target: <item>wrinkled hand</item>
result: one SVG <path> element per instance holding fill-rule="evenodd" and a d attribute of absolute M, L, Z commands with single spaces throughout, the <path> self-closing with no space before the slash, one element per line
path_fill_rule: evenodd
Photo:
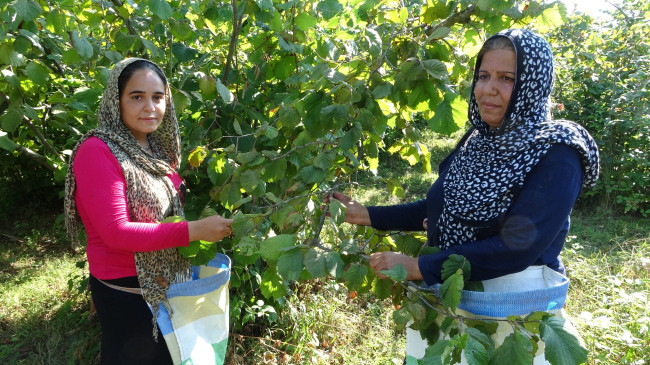
<path fill-rule="evenodd" d="M 352 224 L 365 225 L 367 226 L 371 224 L 368 210 L 365 206 L 361 204 L 349 197 L 339 192 L 335 192 L 330 196 L 326 196 L 324 200 L 325 203 L 329 202 L 331 199 L 335 199 L 341 202 L 346 208 L 346 212 L 345 221 Z"/>
<path fill-rule="evenodd" d="M 418 258 L 411 257 L 400 253 L 386 251 L 388 252 L 377 252 L 370 254 L 369 261 L 371 267 L 379 279 L 383 279 L 388 278 L 379 271 L 389 270 L 401 263 L 407 272 L 406 280 L 421 280 L 422 278 L 418 263 Z"/>
<path fill-rule="evenodd" d="M 231 225 L 234 219 L 229 219 L 216 215 L 215 215 L 195 221 L 188 222 L 189 238 L 190 241 L 200 240 L 212 242 L 217 242 L 230 235 L 232 231 Z"/>

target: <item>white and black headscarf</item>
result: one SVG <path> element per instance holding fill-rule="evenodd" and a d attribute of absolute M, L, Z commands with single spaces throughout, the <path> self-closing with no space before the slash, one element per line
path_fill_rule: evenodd
<path fill-rule="evenodd" d="M 469 120 L 475 128 L 451 164 L 444 185 L 444 208 L 439 220 L 436 246 L 447 248 L 476 240 L 479 229 L 496 225 L 512 204 L 516 192 L 523 184 L 528 174 L 548 151 L 552 144 L 565 144 L 575 148 L 580 153 L 583 169 L 583 187 L 592 187 L 598 178 L 599 166 L 599 156 L 597 146 L 587 131 L 575 122 L 551 120 L 549 97 L 553 86 L 554 71 L 552 51 L 548 43 L 541 37 L 527 30 L 513 29 L 498 32 L 492 37 L 505 37 L 511 41 L 516 51 L 516 77 L 510 102 L 501 126 L 492 130 L 481 118 L 474 92 L 482 59 L 480 51 L 476 64 L 469 108 Z"/>

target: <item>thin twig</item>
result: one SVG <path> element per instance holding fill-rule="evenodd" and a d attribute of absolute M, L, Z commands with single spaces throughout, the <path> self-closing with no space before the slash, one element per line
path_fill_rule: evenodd
<path fill-rule="evenodd" d="M 238 15 L 237 0 L 231 0 L 231 5 L 233 13 L 233 33 L 232 33 L 228 49 L 228 53 L 221 81 L 224 86 L 227 86 L 228 82 L 227 81 L 233 59 L 238 38 L 242 23 Z"/>
<path fill-rule="evenodd" d="M 54 148 L 47 140 L 38 128 L 34 125 L 30 119 L 25 116 L 23 116 L 23 120 L 34 133 L 41 142 L 47 151 L 57 156 L 61 161 L 65 162 L 65 160 L 61 154 L 57 152 Z"/>

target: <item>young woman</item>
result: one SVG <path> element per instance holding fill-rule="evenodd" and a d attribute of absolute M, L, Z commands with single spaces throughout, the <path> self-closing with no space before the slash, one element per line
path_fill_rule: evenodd
<path fill-rule="evenodd" d="M 380 271 L 402 264 L 411 280 L 423 279 L 429 286 L 441 282 L 441 264 L 452 254 L 463 255 L 471 264 L 471 281 L 483 281 L 515 274 L 522 276 L 524 271 L 547 267 L 564 275 L 564 268 L 559 256 L 569 229 L 569 217 L 573 206 L 583 187 L 593 186 L 598 176 L 599 160 L 597 146 L 587 131 L 573 122 L 551 120 L 549 99 L 554 77 L 552 53 L 547 41 L 532 32 L 516 29 L 502 31 L 487 40 L 477 57 L 468 114 L 472 127 L 462 139 L 456 149 L 439 165 L 439 178 L 434 182 L 425 199 L 401 205 L 366 207 L 339 192 L 332 195 L 347 207 L 346 222 L 370 226 L 383 230 L 427 230 L 428 244 L 443 249 L 438 253 L 413 258 L 396 252 L 373 253 L 369 259 L 371 267 L 381 277 Z M 407 353 L 421 358 L 425 348 L 410 346 L 414 331 L 407 332 Z"/>
<path fill-rule="evenodd" d="M 191 276 L 189 262 L 179 254 L 176 247 L 187 246 L 193 240 L 219 241 L 231 233 L 231 220 L 217 215 L 191 222 L 161 223 L 166 217 L 183 214 L 184 185 L 177 172 L 180 162 L 180 141 L 178 125 L 166 77 L 157 65 L 145 59 L 130 58 L 119 62 L 112 69 L 98 111 L 98 127 L 82 137 L 73 152 L 66 182 L 65 210 L 68 232 L 76 241 L 78 216 L 82 219 L 87 235 L 87 253 L 90 275 L 90 288 L 102 329 L 101 364 L 172 364 L 169 352 L 161 336 L 156 336 L 154 319 L 160 302 L 165 298 L 165 290 L 171 283 L 189 280 Z"/>

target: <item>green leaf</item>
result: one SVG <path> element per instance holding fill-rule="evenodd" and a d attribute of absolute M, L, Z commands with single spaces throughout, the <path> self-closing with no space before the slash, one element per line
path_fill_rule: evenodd
<path fill-rule="evenodd" d="M 19 126 L 23 119 L 24 114 L 23 110 L 11 107 L 0 117 L 0 125 L 2 129 L 10 133 L 14 133 L 18 126 Z"/>
<path fill-rule="evenodd" d="M 313 163 L 312 161 L 313 166 L 326 171 L 330 169 L 332 166 L 334 162 L 334 158 L 335 156 L 330 153 L 320 153 L 314 158 Z"/>
<path fill-rule="evenodd" d="M 283 248 L 294 246 L 296 239 L 294 235 L 286 234 L 281 234 L 281 235 L 270 237 L 265 239 L 261 244 L 261 248 L 260 253 L 263 259 L 270 261 L 276 261 L 282 252 Z"/>
<path fill-rule="evenodd" d="M 268 12 L 273 12 L 274 10 L 273 1 L 271 0 L 255 0 L 255 1 L 260 9 L 260 10 Z"/>
<path fill-rule="evenodd" d="M 439 60 L 435 59 L 430 59 L 422 62 L 423 67 L 426 72 L 435 79 L 440 80 L 445 80 L 449 78 L 449 74 L 447 68 L 445 64 Z"/>
<path fill-rule="evenodd" d="M 400 70 L 404 75 L 406 79 L 410 81 L 417 80 L 421 75 L 424 70 L 423 64 L 419 59 L 415 57 L 411 57 L 401 64 Z"/>
<path fill-rule="evenodd" d="M 447 27 L 438 27 L 428 36 L 427 41 L 436 40 L 444 38 L 448 36 L 451 31 L 451 29 Z"/>
<path fill-rule="evenodd" d="M 445 262 L 443 262 L 441 273 L 441 279 L 445 280 L 459 271 L 457 270 L 462 270 L 463 277 L 469 278 L 471 271 L 471 266 L 469 262 L 466 258 L 461 255 L 455 254 L 451 254 Z"/>
<path fill-rule="evenodd" d="M 464 352 L 468 365 L 487 365 L 489 361 L 489 355 L 488 350 L 482 343 L 472 336 L 468 336 L 466 346 L 465 344 Z"/>
<path fill-rule="evenodd" d="M 279 110 L 278 115 L 278 121 L 281 125 L 281 127 L 285 127 L 289 130 L 296 127 L 300 122 L 300 115 L 295 108 L 286 106 L 282 106 Z"/>
<path fill-rule="evenodd" d="M 415 322 L 419 323 L 425 320 L 427 315 L 427 311 L 425 307 L 421 304 L 419 303 L 410 302 L 407 307 L 409 311 L 412 315 Z"/>
<path fill-rule="evenodd" d="M 345 282 L 346 287 L 350 290 L 359 290 L 362 286 L 364 282 L 368 270 L 366 266 L 358 263 L 353 263 L 348 268 L 343 274 L 342 278 Z"/>
<path fill-rule="evenodd" d="M 277 273 L 274 267 L 268 267 L 264 272 L 262 276 L 262 281 L 260 284 L 260 288 L 263 295 L 267 298 L 272 298 L 276 300 L 286 295 L 287 290 L 283 282 L 283 280 Z"/>
<path fill-rule="evenodd" d="M 308 184 L 315 183 L 319 183 L 323 181 L 327 177 L 328 171 L 312 166 L 308 166 L 301 169 L 299 172 L 297 177 L 303 181 Z"/>
<path fill-rule="evenodd" d="M 233 217 L 233 221 L 231 224 L 232 232 L 234 236 L 240 237 L 249 235 L 251 230 L 255 227 L 255 223 L 249 216 L 239 212 Z"/>
<path fill-rule="evenodd" d="M 380 300 L 386 299 L 391 297 L 392 292 L 392 288 L 394 284 L 392 280 L 388 279 L 381 279 L 374 277 L 372 284 L 372 291 L 376 298 Z"/>
<path fill-rule="evenodd" d="M 235 99 L 233 93 L 222 83 L 220 79 L 216 79 L 216 86 L 217 90 L 223 101 L 227 104 L 231 104 L 234 100 Z"/>
<path fill-rule="evenodd" d="M 114 39 L 113 41 L 115 48 L 122 52 L 126 52 L 130 50 L 133 46 L 136 40 L 136 36 L 128 35 L 120 31 L 119 31 L 114 34 Z"/>
<path fill-rule="evenodd" d="M 264 166 L 262 176 L 265 180 L 270 182 L 278 180 L 284 177 L 287 167 L 287 161 L 284 157 L 271 162 Z"/>
<path fill-rule="evenodd" d="M 309 248 L 304 256 L 304 265 L 307 270 L 311 274 L 313 278 L 321 278 L 327 276 L 327 257 L 321 254 L 320 252 L 313 248 Z"/>
<path fill-rule="evenodd" d="M 586 362 L 588 352 L 580 343 L 577 337 L 567 331 L 564 327 L 565 323 L 564 319 L 552 315 L 542 319 L 540 326 L 540 331 L 541 337 L 545 344 L 545 357 L 552 365 L 566 365 L 581 364 Z"/>
<path fill-rule="evenodd" d="M 58 10 L 54 9 L 50 9 L 46 17 L 46 26 L 49 31 L 56 34 L 59 34 L 63 31 L 66 24 L 66 20 L 65 16 L 61 14 Z"/>
<path fill-rule="evenodd" d="M 80 37 L 78 31 L 72 31 L 72 38 L 73 44 L 77 52 L 82 59 L 90 59 L 93 55 L 93 47 L 87 39 Z"/>
<path fill-rule="evenodd" d="M 410 311 L 405 307 L 403 307 L 398 309 L 393 312 L 393 319 L 395 323 L 400 324 L 405 324 L 412 320 L 412 315 Z"/>
<path fill-rule="evenodd" d="M 382 49 L 383 43 L 381 37 L 377 31 L 375 26 L 369 26 L 365 28 L 366 35 L 366 39 L 369 45 L 369 50 L 371 55 L 376 58 L 380 56 Z"/>
<path fill-rule="evenodd" d="M 516 331 L 505 338 L 503 344 L 495 349 L 491 356 L 489 364 L 494 365 L 508 364 L 517 365 L 529 365 L 533 363 L 532 345 L 529 339 L 519 332 L 520 331 L 514 330 Z"/>
<path fill-rule="evenodd" d="M 235 183 L 231 183 L 224 185 L 219 195 L 219 199 L 226 209 L 232 209 L 235 205 L 242 197 L 239 185 Z"/>
<path fill-rule="evenodd" d="M 388 82 L 383 82 L 385 83 L 380 84 L 372 89 L 372 94 L 375 99 L 380 99 L 390 95 L 391 94 L 393 90 L 393 85 Z"/>
<path fill-rule="evenodd" d="M 276 62 L 274 64 L 274 75 L 276 79 L 284 81 L 288 78 L 294 73 L 296 72 L 296 58 L 292 55 L 285 55 Z"/>
<path fill-rule="evenodd" d="M 566 18 L 566 6 L 562 3 L 558 1 L 551 7 L 544 10 L 540 16 L 536 18 L 536 28 L 538 32 L 542 33 L 542 34 L 558 27 L 563 24 Z"/>
<path fill-rule="evenodd" d="M 425 351 L 425 355 L 422 359 L 422 363 L 428 365 L 440 365 L 447 364 L 447 362 L 443 362 L 443 360 L 449 357 L 450 350 L 448 347 L 450 340 L 437 340 L 433 345 L 428 347 Z"/>
<path fill-rule="evenodd" d="M 473 327 L 468 322 L 468 328 L 464 328 L 464 333 L 468 334 L 472 338 L 476 341 L 484 348 L 488 350 L 494 350 L 494 342 L 490 336 L 490 334 L 485 333 L 480 330 L 479 327 Z"/>
<path fill-rule="evenodd" d="M 159 48 L 152 42 L 151 41 L 144 38 L 140 38 L 143 44 L 151 54 L 153 58 L 157 58 L 162 57 L 163 54 L 160 48 Z"/>
<path fill-rule="evenodd" d="M 31 0 L 16 0 L 13 5 L 15 10 L 18 17 L 26 21 L 32 21 L 38 18 L 42 14 L 43 10 L 39 4 L 35 1 Z"/>
<path fill-rule="evenodd" d="M 245 170 L 240 176 L 240 184 L 243 189 L 249 194 L 253 194 L 260 183 L 260 179 L 259 172 L 251 170 Z"/>
<path fill-rule="evenodd" d="M 463 287 L 463 281 L 462 270 L 459 269 L 456 273 L 445 280 L 440 287 L 440 298 L 444 306 L 455 310 L 458 306 L 460 302 L 461 298 L 461 291 Z"/>
<path fill-rule="evenodd" d="M 25 65 L 26 61 L 23 55 L 17 52 L 13 49 L 13 45 L 10 43 L 5 43 L 0 46 L 0 62 L 16 67 Z M 5 74 L 5 78 L 12 80 L 14 78 L 8 78 Z"/>
<path fill-rule="evenodd" d="M 393 280 L 398 281 L 405 281 L 407 276 L 407 272 L 405 268 L 404 268 L 402 264 L 398 264 L 392 268 L 388 270 L 381 270 L 380 272 Z"/>
<path fill-rule="evenodd" d="M 432 130 L 440 134 L 450 135 L 463 127 L 467 118 L 467 112 L 468 106 L 461 96 L 451 93 L 445 94 L 445 99 L 436 109 L 434 117 L 429 120 L 429 125 Z"/>
<path fill-rule="evenodd" d="M 303 52 L 303 46 L 286 40 L 282 37 L 278 36 L 278 42 L 280 49 L 284 51 L 289 53 L 294 54 L 298 53 L 299 54 Z M 275 76 L 278 78 L 280 77 Z M 295 65 L 295 60 L 294 63 Z"/>
<path fill-rule="evenodd" d="M 328 272 L 333 278 L 338 279 L 342 277 L 343 272 L 345 264 L 344 263 L 340 256 L 337 252 L 330 252 L 325 255 L 327 262 L 327 268 Z"/>
<path fill-rule="evenodd" d="M 395 242 L 398 251 L 412 257 L 416 257 L 419 255 L 421 248 L 427 244 L 421 241 L 410 234 L 407 235 L 400 235 L 396 237 Z"/>
<path fill-rule="evenodd" d="M 260 155 L 256 150 L 250 150 L 252 151 L 237 154 L 235 158 L 235 160 L 239 163 L 243 165 L 250 164 L 257 159 Z"/>
<path fill-rule="evenodd" d="M 171 49 L 172 53 L 176 59 L 180 62 L 185 62 L 189 61 L 193 59 L 197 56 L 198 52 L 197 50 L 192 48 L 188 47 L 181 43 L 176 42 L 172 44 Z"/>
<path fill-rule="evenodd" d="M 306 31 L 311 28 L 315 27 L 317 24 L 317 19 L 305 12 L 301 12 L 295 19 L 296 24 L 301 30 Z"/>
<path fill-rule="evenodd" d="M 325 107 L 321 109 L 321 117 L 324 121 L 328 121 L 332 122 L 327 124 L 331 127 L 327 128 L 335 130 L 340 129 L 346 124 L 350 117 L 349 113 L 345 105 L 337 104 L 333 104 Z"/>
<path fill-rule="evenodd" d="M 339 143 L 339 148 L 342 150 L 346 150 L 354 147 L 359 140 L 362 136 L 362 125 L 358 122 L 354 122 L 352 128 L 349 129 L 341 139 Z"/>
<path fill-rule="evenodd" d="M 178 247 L 179 253 L 183 256 L 189 259 L 192 265 L 203 265 L 208 263 L 212 259 L 213 259 L 219 250 L 219 245 L 216 243 L 205 241 L 199 240 L 201 241 L 194 241 L 190 242 L 188 246 L 182 247 Z"/>
<path fill-rule="evenodd" d="M 191 100 L 189 96 L 185 91 L 174 88 L 172 88 L 172 94 L 174 106 L 177 112 L 179 113 L 183 111 L 191 104 Z"/>
<path fill-rule="evenodd" d="M 3 131 L 0 131 L 0 148 L 4 149 L 8 151 L 14 151 L 17 146 L 7 135 L 7 133 Z"/>
<path fill-rule="evenodd" d="M 298 247 L 282 253 L 279 257 L 277 263 L 278 269 L 278 273 L 286 280 L 293 281 L 298 280 L 303 270 L 303 249 L 300 247 Z"/>
<path fill-rule="evenodd" d="M 165 0 L 148 0 L 150 11 L 159 17 L 164 20 L 168 20 L 173 14 L 173 10 L 169 3 Z"/>
<path fill-rule="evenodd" d="M 319 11 L 325 20 L 330 20 L 340 12 L 343 10 L 343 6 L 339 2 L 338 0 L 326 0 L 318 3 L 316 10 Z"/>

